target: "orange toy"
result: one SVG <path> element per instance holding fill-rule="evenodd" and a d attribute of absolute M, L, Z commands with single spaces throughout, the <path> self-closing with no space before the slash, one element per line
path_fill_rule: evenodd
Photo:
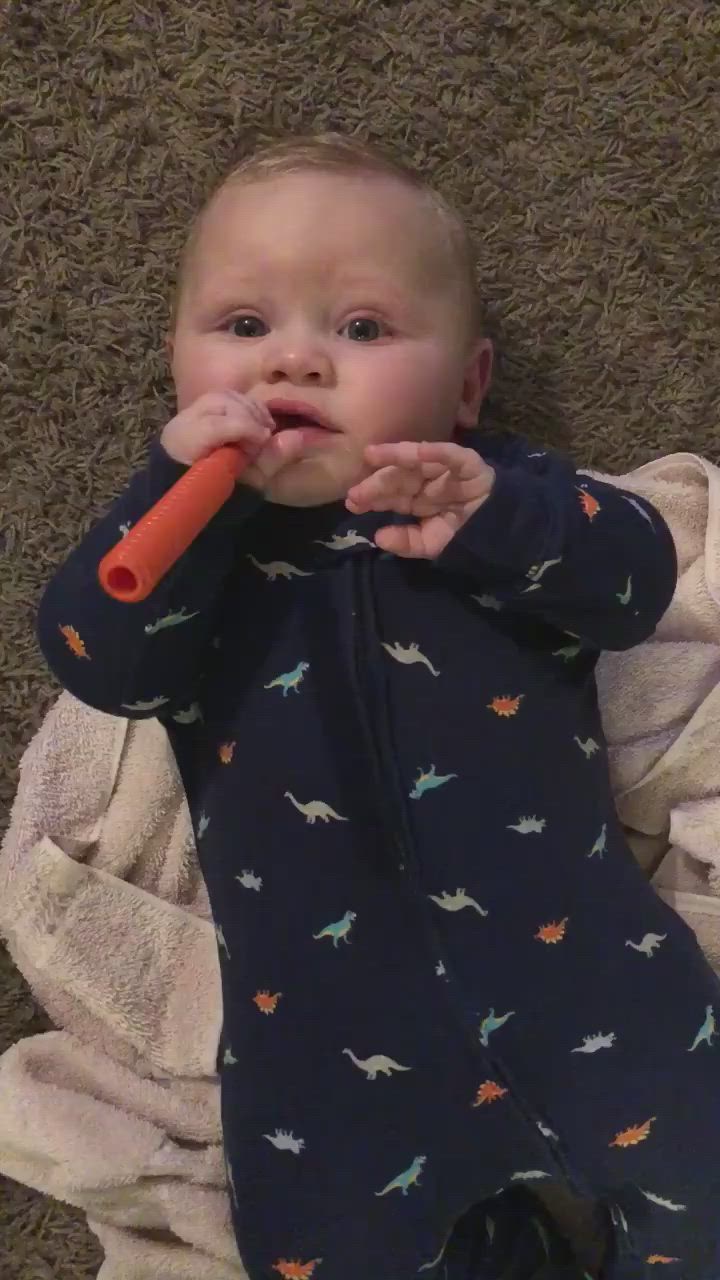
<path fill-rule="evenodd" d="M 122 539 L 101 560 L 98 571 L 99 581 L 106 593 L 121 602 L 134 603 L 146 598 L 233 492 L 236 482 L 248 464 L 248 458 L 238 446 L 224 445 L 194 464 Z"/>

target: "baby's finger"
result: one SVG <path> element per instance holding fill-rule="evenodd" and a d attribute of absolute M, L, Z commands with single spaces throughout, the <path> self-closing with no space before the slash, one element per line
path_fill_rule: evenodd
<path fill-rule="evenodd" d="M 395 500 L 408 500 L 419 492 L 423 484 L 423 479 L 418 471 L 404 470 L 396 466 L 387 466 L 378 470 L 351 488 L 347 494 L 347 500 L 351 501 L 354 507 L 359 510 L 383 509 L 384 505 L 390 500 L 395 504 Z"/>

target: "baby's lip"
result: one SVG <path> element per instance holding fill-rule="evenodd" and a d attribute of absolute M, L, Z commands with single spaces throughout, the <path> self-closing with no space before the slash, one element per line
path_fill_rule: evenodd
<path fill-rule="evenodd" d="M 272 399 L 266 403 L 266 407 L 277 424 L 282 420 L 296 418 L 308 421 L 329 431 L 335 431 L 339 430 L 317 407 L 302 401 L 279 399 Z M 282 428 L 292 427 L 292 421 L 288 422 L 282 421 Z"/>

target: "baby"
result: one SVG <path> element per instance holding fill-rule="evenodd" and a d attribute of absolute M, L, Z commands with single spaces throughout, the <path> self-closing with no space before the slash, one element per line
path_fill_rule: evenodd
<path fill-rule="evenodd" d="M 51 669 L 76 697 L 110 715 L 158 718 L 167 730 L 185 788 L 218 937 L 224 1020 L 219 1056 L 224 1144 L 234 1231 L 249 1280 L 400 1280 L 538 1274 L 517 1255 L 529 1211 L 542 1229 L 544 1209 L 533 1190 L 556 1185 L 598 1206 L 607 1229 L 601 1275 L 617 1280 L 656 1276 L 708 1280 L 720 1274 L 720 986 L 689 928 L 657 897 L 631 855 L 614 810 L 593 672 L 600 650 L 630 648 L 650 636 L 673 596 L 677 560 L 668 527 L 647 501 L 578 473 L 567 457 L 476 428 L 491 374 L 492 346 L 480 327 L 468 240 L 458 215 L 408 167 L 354 140 L 327 135 L 275 145 L 245 161 L 209 198 L 187 244 L 168 346 L 179 410 L 151 446 L 148 464 L 56 573 L 39 604 L 38 638 Z M 97 581 L 98 562 L 196 460 L 228 441 L 241 445 L 251 462 L 229 500 L 145 602 L 128 606 L 105 596 Z M 582 1274 L 547 1237 L 545 1276 Z"/>

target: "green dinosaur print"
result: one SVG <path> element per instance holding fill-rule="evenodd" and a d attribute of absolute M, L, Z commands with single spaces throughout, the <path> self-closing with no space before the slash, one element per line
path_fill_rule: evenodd
<path fill-rule="evenodd" d="M 122 703 L 121 706 L 126 709 L 136 711 L 146 711 L 155 710 L 170 700 L 165 696 L 159 696 L 153 699 L 144 701 L 138 701 L 132 704 L 128 704 Z"/>
<path fill-rule="evenodd" d="M 155 634 L 162 629 L 178 625 L 185 622 L 198 615 L 200 611 L 196 611 L 192 614 L 188 614 L 184 605 L 179 612 L 169 613 L 152 624 L 147 624 L 144 628 L 144 632 L 149 635 Z"/>
<path fill-rule="evenodd" d="M 296 668 L 289 672 L 280 675 L 264 686 L 265 689 L 270 689 L 274 687 L 282 687 L 284 698 L 291 688 L 299 693 L 299 686 L 304 677 L 304 673 L 309 669 L 309 662 L 302 661 L 297 664 Z"/>
<path fill-rule="evenodd" d="M 270 582 L 274 581 L 279 577 L 283 577 L 289 580 L 293 576 L 312 576 L 311 572 L 303 571 L 287 562 L 278 560 L 267 563 L 259 562 L 253 555 L 249 554 L 247 557 L 255 567 L 265 574 Z"/>
<path fill-rule="evenodd" d="M 383 1196 L 395 1189 L 399 1189 L 403 1195 L 407 1195 L 409 1187 L 419 1183 L 421 1172 L 427 1160 L 425 1154 L 415 1157 L 409 1168 L 392 1180 L 380 1191 L 375 1193 L 376 1196 Z"/>
<path fill-rule="evenodd" d="M 451 779 L 459 776 L 454 773 L 446 775 L 436 775 L 436 767 L 433 763 L 428 771 L 419 770 L 418 775 L 413 788 L 409 793 L 410 798 L 416 799 L 421 797 L 425 791 L 442 786 Z"/>
<path fill-rule="evenodd" d="M 202 722 L 204 718 L 200 706 L 197 702 L 193 702 L 190 707 L 173 714 L 172 719 L 178 723 L 186 725 L 193 723 L 198 720 Z"/>
<path fill-rule="evenodd" d="M 514 1016 L 515 1011 L 511 1011 L 499 1017 L 495 1017 L 495 1012 L 492 1006 L 488 1014 L 484 1017 L 480 1025 L 480 1041 L 484 1047 L 488 1047 L 489 1043 L 489 1035 L 504 1025 L 510 1017 Z"/>
<path fill-rule="evenodd" d="M 702 1026 L 698 1032 L 692 1045 L 688 1051 L 694 1051 L 703 1041 L 711 1048 L 717 1031 L 716 1022 L 712 1005 L 706 1006 L 706 1014 L 704 1022 Z"/>
<path fill-rule="evenodd" d="M 422 653 L 417 642 L 413 642 L 406 646 L 402 646 L 398 640 L 391 645 L 382 641 L 382 647 L 397 661 L 402 664 L 421 664 L 426 666 L 433 676 L 437 677 L 440 673 L 432 664 L 427 656 Z"/>
<path fill-rule="evenodd" d="M 350 942 L 349 934 L 357 917 L 355 912 L 351 911 L 347 911 L 341 920 L 327 926 L 318 933 L 311 936 L 316 940 L 326 937 L 332 937 L 334 948 L 338 947 L 338 943 L 342 938 L 346 943 Z"/>
<path fill-rule="evenodd" d="M 627 580 L 627 584 L 624 592 L 620 593 L 621 592 L 616 593 L 618 601 L 623 605 L 629 604 L 632 597 L 632 578 L 630 575 Z"/>

